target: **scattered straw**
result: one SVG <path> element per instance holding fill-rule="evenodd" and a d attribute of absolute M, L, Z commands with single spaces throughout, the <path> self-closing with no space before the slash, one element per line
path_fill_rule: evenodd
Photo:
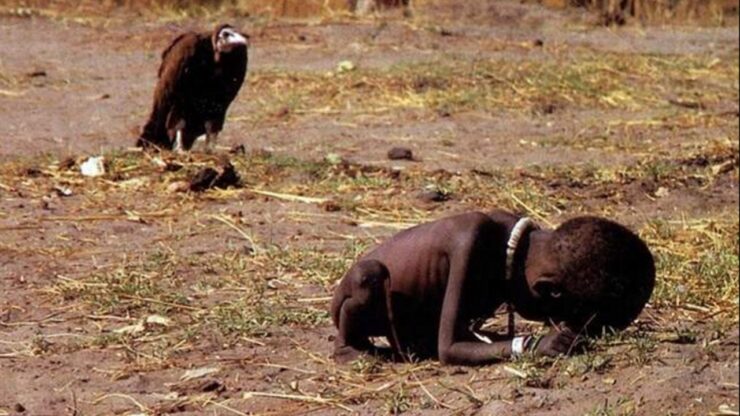
<path fill-rule="evenodd" d="M 255 254 L 259 254 L 261 250 L 251 235 L 239 227 L 226 217 L 222 215 L 211 215 L 210 218 L 214 219 L 226 225 L 234 230 L 240 234 L 250 245 Z"/>
<path fill-rule="evenodd" d="M 253 397 L 261 397 L 303 402 L 314 403 L 340 408 L 348 412 L 353 412 L 352 409 L 344 405 L 333 400 L 326 399 L 319 396 L 314 397 L 312 396 L 296 395 L 273 393 L 258 392 L 246 392 L 242 395 L 244 399 L 249 399 Z"/>
<path fill-rule="evenodd" d="M 126 394 L 116 393 L 110 393 L 112 394 L 107 394 L 100 397 L 93 401 L 93 404 L 98 404 L 104 401 L 112 399 L 123 399 L 132 402 L 141 412 L 149 413 L 150 409 L 145 406 L 131 396 Z"/>
<path fill-rule="evenodd" d="M 299 202 L 311 204 L 318 204 L 325 203 L 329 201 L 327 198 L 308 197 L 297 195 L 282 193 L 268 191 L 256 189 L 249 189 L 250 192 L 257 194 L 271 197 L 291 202 Z"/>

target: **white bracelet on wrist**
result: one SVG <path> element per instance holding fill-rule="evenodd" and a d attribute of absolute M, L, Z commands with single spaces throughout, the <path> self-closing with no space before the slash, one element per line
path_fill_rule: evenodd
<path fill-rule="evenodd" d="M 526 337 L 516 337 L 512 339 L 511 349 L 512 351 L 512 356 L 519 356 L 523 354 L 524 353 Z"/>

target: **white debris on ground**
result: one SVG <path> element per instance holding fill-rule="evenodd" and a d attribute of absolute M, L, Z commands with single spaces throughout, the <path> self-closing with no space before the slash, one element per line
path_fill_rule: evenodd
<path fill-rule="evenodd" d="M 98 156 L 96 157 L 91 157 L 81 164 L 80 168 L 82 176 L 93 177 L 97 177 L 101 176 L 105 174 L 104 157 L 102 156 Z"/>

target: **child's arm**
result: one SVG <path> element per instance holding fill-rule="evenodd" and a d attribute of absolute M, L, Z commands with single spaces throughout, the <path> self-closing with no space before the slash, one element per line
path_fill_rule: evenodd
<path fill-rule="evenodd" d="M 440 328 L 440 337 L 439 352 L 440 360 L 443 364 L 454 365 L 482 365 L 518 356 L 530 351 L 537 355 L 553 357 L 570 354 L 577 343 L 578 334 L 568 328 L 552 328 L 549 333 L 540 339 L 536 339 L 532 337 L 516 337 L 512 339 L 497 341 L 491 343 L 468 341 L 450 342 L 445 349 L 442 344 L 442 335 L 443 331 L 442 324 Z"/>
<path fill-rule="evenodd" d="M 460 341 L 468 330 L 467 325 L 460 318 L 460 305 L 464 284 L 471 272 L 471 255 L 474 250 L 475 237 L 473 233 L 459 246 L 456 253 L 452 253 L 449 276 L 443 302 L 438 339 L 438 347 L 439 359 L 442 364 L 463 365 L 479 365 L 494 362 L 512 356 L 511 341 L 500 341 L 489 344 L 481 342 Z"/>
<path fill-rule="evenodd" d="M 555 356 L 568 353 L 577 337 L 576 333 L 567 328 L 563 329 L 555 328 L 537 343 L 528 343 L 526 338 L 516 338 L 509 340 L 490 343 L 459 340 L 467 338 L 468 326 L 464 319 L 460 319 L 460 310 L 462 294 L 465 281 L 470 278 L 472 273 L 471 260 L 476 238 L 472 235 L 468 240 L 459 246 L 458 251 L 451 256 L 450 272 L 442 309 L 438 339 L 438 349 L 440 362 L 444 364 L 459 365 L 483 365 L 521 354 L 528 348 L 533 348 L 538 355 Z"/>

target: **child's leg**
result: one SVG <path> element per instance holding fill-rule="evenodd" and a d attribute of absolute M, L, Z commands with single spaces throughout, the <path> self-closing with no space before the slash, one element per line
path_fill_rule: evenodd
<path fill-rule="evenodd" d="M 374 336 L 387 335 L 388 323 L 385 289 L 385 283 L 389 276 L 388 269 L 381 263 L 374 260 L 366 260 L 358 263 L 346 274 L 336 291 L 332 307 L 332 311 L 338 331 L 335 341 L 335 358 L 339 361 L 347 362 L 357 358 L 362 352 L 373 351 L 373 346 L 368 337 Z"/>

